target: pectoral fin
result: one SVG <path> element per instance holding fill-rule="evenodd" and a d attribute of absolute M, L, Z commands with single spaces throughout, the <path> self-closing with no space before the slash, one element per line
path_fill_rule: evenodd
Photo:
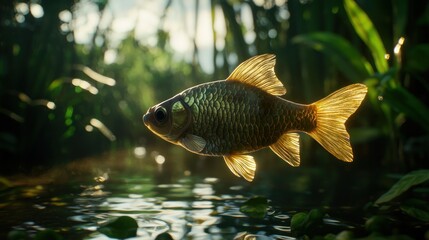
<path fill-rule="evenodd" d="M 254 178 L 256 168 L 256 164 L 253 157 L 249 155 L 231 155 L 227 156 L 224 156 L 224 159 L 228 167 L 233 173 L 234 174 L 239 177 L 241 176 L 247 180 L 247 181 L 251 182 Z"/>
<path fill-rule="evenodd" d="M 186 149 L 192 152 L 198 153 L 202 151 L 206 145 L 206 142 L 204 138 L 194 135 L 190 134 L 186 134 L 185 137 L 180 140 L 180 144 Z"/>
<path fill-rule="evenodd" d="M 299 134 L 295 133 L 286 133 L 279 138 L 278 141 L 270 146 L 270 149 L 275 153 L 281 158 L 289 164 L 295 167 L 299 166 L 300 165 L 300 161 Z"/>

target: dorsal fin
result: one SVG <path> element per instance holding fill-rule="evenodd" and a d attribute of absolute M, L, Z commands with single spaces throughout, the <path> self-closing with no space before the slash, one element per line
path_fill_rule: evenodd
<path fill-rule="evenodd" d="M 247 60 L 240 64 L 230 75 L 226 80 L 233 80 L 242 82 L 256 87 L 276 96 L 280 96 L 286 94 L 286 89 L 277 77 L 274 71 L 275 59 L 275 54 L 264 54 L 262 55 L 258 55 Z"/>

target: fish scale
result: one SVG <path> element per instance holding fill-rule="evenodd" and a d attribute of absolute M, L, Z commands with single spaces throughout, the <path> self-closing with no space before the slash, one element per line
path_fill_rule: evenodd
<path fill-rule="evenodd" d="M 313 110 L 310 106 L 297 104 L 285 100 L 266 93 L 258 88 L 235 81 L 218 81 L 207 84 L 200 85 L 182 92 L 182 94 L 192 111 L 193 120 L 191 129 L 188 133 L 203 137 L 207 142 L 205 149 L 200 153 L 204 154 L 215 155 L 231 154 L 235 152 L 251 152 L 263 147 L 268 146 L 275 142 L 284 133 L 290 130 L 300 130 L 298 131 L 310 130 L 315 127 L 315 121 Z M 192 103 L 185 99 L 193 99 Z M 221 104 L 224 108 L 220 109 Z"/>

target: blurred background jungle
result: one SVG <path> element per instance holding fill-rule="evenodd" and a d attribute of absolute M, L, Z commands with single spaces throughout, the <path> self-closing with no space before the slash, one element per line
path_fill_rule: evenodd
<path fill-rule="evenodd" d="M 172 182 L 185 176 L 210 177 L 233 184 L 244 184 L 248 192 L 263 195 L 278 205 L 283 205 L 282 189 L 290 187 L 299 192 L 323 186 L 324 198 L 305 209 L 339 203 L 351 206 L 374 201 L 404 174 L 429 167 L 429 2 L 400 0 L 329 0 L 120 0 L 0 0 L 0 180 L 3 197 L 11 195 L 11 189 L 24 185 L 44 186 L 66 179 L 80 171 L 102 176 L 119 172 L 158 178 L 157 182 Z M 191 86 L 214 80 L 225 79 L 238 64 L 252 56 L 271 52 L 277 56 L 276 73 L 287 89 L 286 99 L 301 103 L 311 103 L 348 84 L 362 83 L 368 86 L 369 92 L 362 105 L 347 123 L 355 157 L 354 163 L 341 163 L 306 135 L 301 137 L 301 168 L 291 168 L 269 151 L 257 152 L 258 168 L 253 186 L 232 175 L 221 159 L 197 156 L 158 138 L 143 125 L 142 117 L 148 108 Z M 424 216 L 419 218 L 394 204 L 387 205 L 404 216 L 418 222 L 415 226 L 429 226 L 429 209 L 420 203 L 427 203 L 429 190 L 425 171 L 422 179 L 408 187 L 418 188 L 406 194 L 418 202 L 407 203 Z M 51 171 L 48 180 L 32 179 Z M 288 196 L 290 202 L 298 204 L 299 200 Z M 7 206 L 0 203 L 0 211 Z"/>

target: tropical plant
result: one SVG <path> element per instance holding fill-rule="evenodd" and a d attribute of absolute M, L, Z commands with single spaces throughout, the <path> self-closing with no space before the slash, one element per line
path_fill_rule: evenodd
<path fill-rule="evenodd" d="M 317 32 L 301 35 L 294 38 L 295 43 L 302 44 L 327 55 L 342 74 L 352 81 L 364 81 L 369 88 L 369 100 L 376 111 L 383 117 L 378 120 L 376 128 L 381 130 L 381 133 L 390 138 L 389 148 L 394 151 L 387 155 L 388 158 L 404 160 L 401 150 L 408 139 L 401 138 L 405 134 L 401 130 L 406 119 L 419 125 L 422 134 L 427 136 L 429 132 L 429 108 L 419 97 L 410 92 L 409 87 L 417 83 L 410 84 L 409 81 L 419 81 L 419 72 L 414 70 L 425 68 L 415 60 L 416 54 L 407 54 L 409 49 L 410 53 L 414 52 L 412 43 L 413 39 L 408 40 L 406 28 L 407 21 L 408 7 L 408 1 L 396 1 L 393 8 L 397 9 L 393 24 L 394 31 L 392 38 L 394 42 L 389 42 L 388 46 L 395 46 L 390 52 L 386 50 L 385 45 L 386 39 L 382 39 L 374 24 L 369 17 L 354 0 L 344 0 L 344 10 L 356 34 L 367 48 L 370 56 L 366 55 L 352 43 L 339 35 L 327 32 Z M 429 48 L 428 44 L 417 46 L 422 49 Z M 366 131 L 377 132 L 373 126 Z M 427 87 L 424 82 L 422 87 L 426 87 L 427 93 Z M 428 54 L 423 49 L 422 54 Z M 413 138 L 413 136 L 406 136 L 406 138 Z"/>

